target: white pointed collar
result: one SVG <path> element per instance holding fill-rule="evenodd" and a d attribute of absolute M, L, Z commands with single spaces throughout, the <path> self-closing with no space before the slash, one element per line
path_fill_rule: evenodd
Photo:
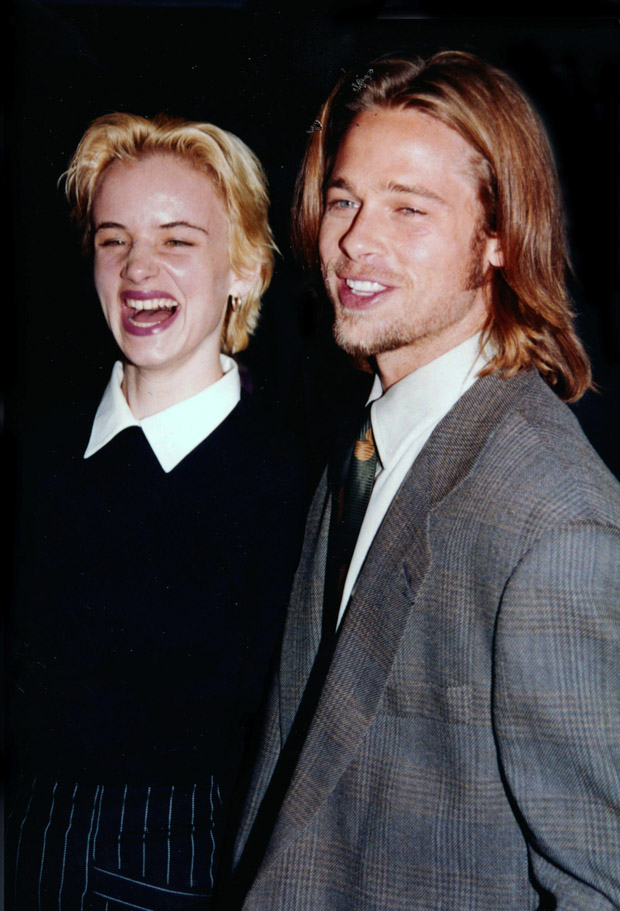
<path fill-rule="evenodd" d="M 429 435 L 434 427 L 474 382 L 493 355 L 492 345 L 488 344 L 481 351 L 481 333 L 477 333 L 456 347 L 404 377 L 384 393 L 378 376 L 376 376 L 368 400 L 372 404 L 371 415 L 373 431 L 379 459 L 383 468 L 389 468 L 398 461 L 403 452 L 409 445 L 412 432 L 421 437 L 427 431 Z"/>
<path fill-rule="evenodd" d="M 90 439 L 83 455 L 86 460 L 105 446 L 119 433 L 128 427 L 137 426 L 142 429 L 163 470 L 168 473 L 174 468 L 224 420 L 240 400 L 240 380 L 238 366 L 234 360 L 224 355 L 219 355 L 224 376 L 200 392 L 160 412 L 139 420 L 134 417 L 122 391 L 123 363 L 117 361 L 94 418 Z"/>

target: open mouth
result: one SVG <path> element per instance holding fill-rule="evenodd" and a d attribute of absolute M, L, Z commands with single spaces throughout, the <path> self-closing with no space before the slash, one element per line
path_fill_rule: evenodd
<path fill-rule="evenodd" d="M 177 310 L 177 303 L 169 299 L 160 298 L 140 301 L 132 300 L 130 305 L 126 300 L 126 305 L 131 312 L 129 316 L 129 321 L 136 326 L 156 326 L 168 320 Z"/>
<path fill-rule="evenodd" d="M 387 290 L 387 286 L 386 286 L 374 281 L 359 281 L 357 280 L 345 279 L 346 284 L 351 291 L 355 294 L 363 296 L 371 296 L 377 293 Z"/>
<path fill-rule="evenodd" d="M 338 294 L 340 302 L 345 309 L 354 310 L 362 310 L 367 309 L 382 300 L 385 294 L 391 290 L 391 286 L 369 279 L 354 279 L 340 276 Z"/>
<path fill-rule="evenodd" d="M 179 311 L 179 304 L 171 297 L 155 297 L 141 298 L 130 294 L 123 296 L 122 319 L 125 330 L 131 334 L 141 336 L 152 335 L 164 331 L 172 324 Z"/>

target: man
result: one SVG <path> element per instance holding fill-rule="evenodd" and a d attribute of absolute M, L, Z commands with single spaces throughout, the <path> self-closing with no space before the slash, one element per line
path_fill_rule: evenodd
<path fill-rule="evenodd" d="M 620 904 L 619 718 L 620 491 L 561 400 L 576 400 L 591 384 L 588 362 L 575 333 L 564 281 L 567 260 L 557 179 L 549 145 L 537 115 L 509 76 L 462 52 L 443 52 L 425 61 L 387 60 L 339 83 L 318 115 L 297 190 L 295 241 L 312 263 L 318 253 L 325 283 L 335 310 L 335 340 L 348 352 L 374 366 L 371 424 L 349 463 L 370 462 L 375 482 L 352 553 L 339 540 L 351 493 L 338 494 L 346 474 L 336 458 L 313 501 L 263 738 L 236 846 L 237 901 L 248 911 L 386 911 L 390 909 L 521 911 L 528 909 L 612 909 Z M 333 559 L 345 564 L 341 595 Z"/>

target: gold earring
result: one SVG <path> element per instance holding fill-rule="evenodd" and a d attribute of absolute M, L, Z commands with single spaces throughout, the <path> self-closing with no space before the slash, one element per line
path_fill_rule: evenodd
<path fill-rule="evenodd" d="M 230 308 L 233 312 L 239 312 L 242 303 L 241 298 L 236 296 L 230 295 L 228 299 L 228 304 Z"/>

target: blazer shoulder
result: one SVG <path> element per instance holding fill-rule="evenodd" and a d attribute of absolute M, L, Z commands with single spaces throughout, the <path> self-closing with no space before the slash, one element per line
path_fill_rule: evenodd
<path fill-rule="evenodd" d="M 536 490 L 542 502 L 553 500 L 573 506 L 585 519 L 620 525 L 620 485 L 598 455 L 584 433 L 577 419 L 568 406 L 567 407 L 537 374 L 528 385 L 514 412 L 505 416 L 494 439 L 490 440 L 490 452 L 496 459 L 503 458 L 510 467 L 514 480 L 524 487 Z"/>
<path fill-rule="evenodd" d="M 527 372 L 507 379 L 491 376 L 480 379 L 456 406 L 433 445 L 442 453 L 442 461 L 453 461 L 455 452 L 463 452 L 463 463 L 455 473 L 456 482 L 448 489 L 446 480 L 441 480 L 451 501 L 469 498 L 484 515 L 503 516 L 505 521 L 518 521 L 518 517 L 547 526 L 582 520 L 620 526 L 620 485 L 591 446 L 570 408 L 557 397 L 536 372 Z"/>

